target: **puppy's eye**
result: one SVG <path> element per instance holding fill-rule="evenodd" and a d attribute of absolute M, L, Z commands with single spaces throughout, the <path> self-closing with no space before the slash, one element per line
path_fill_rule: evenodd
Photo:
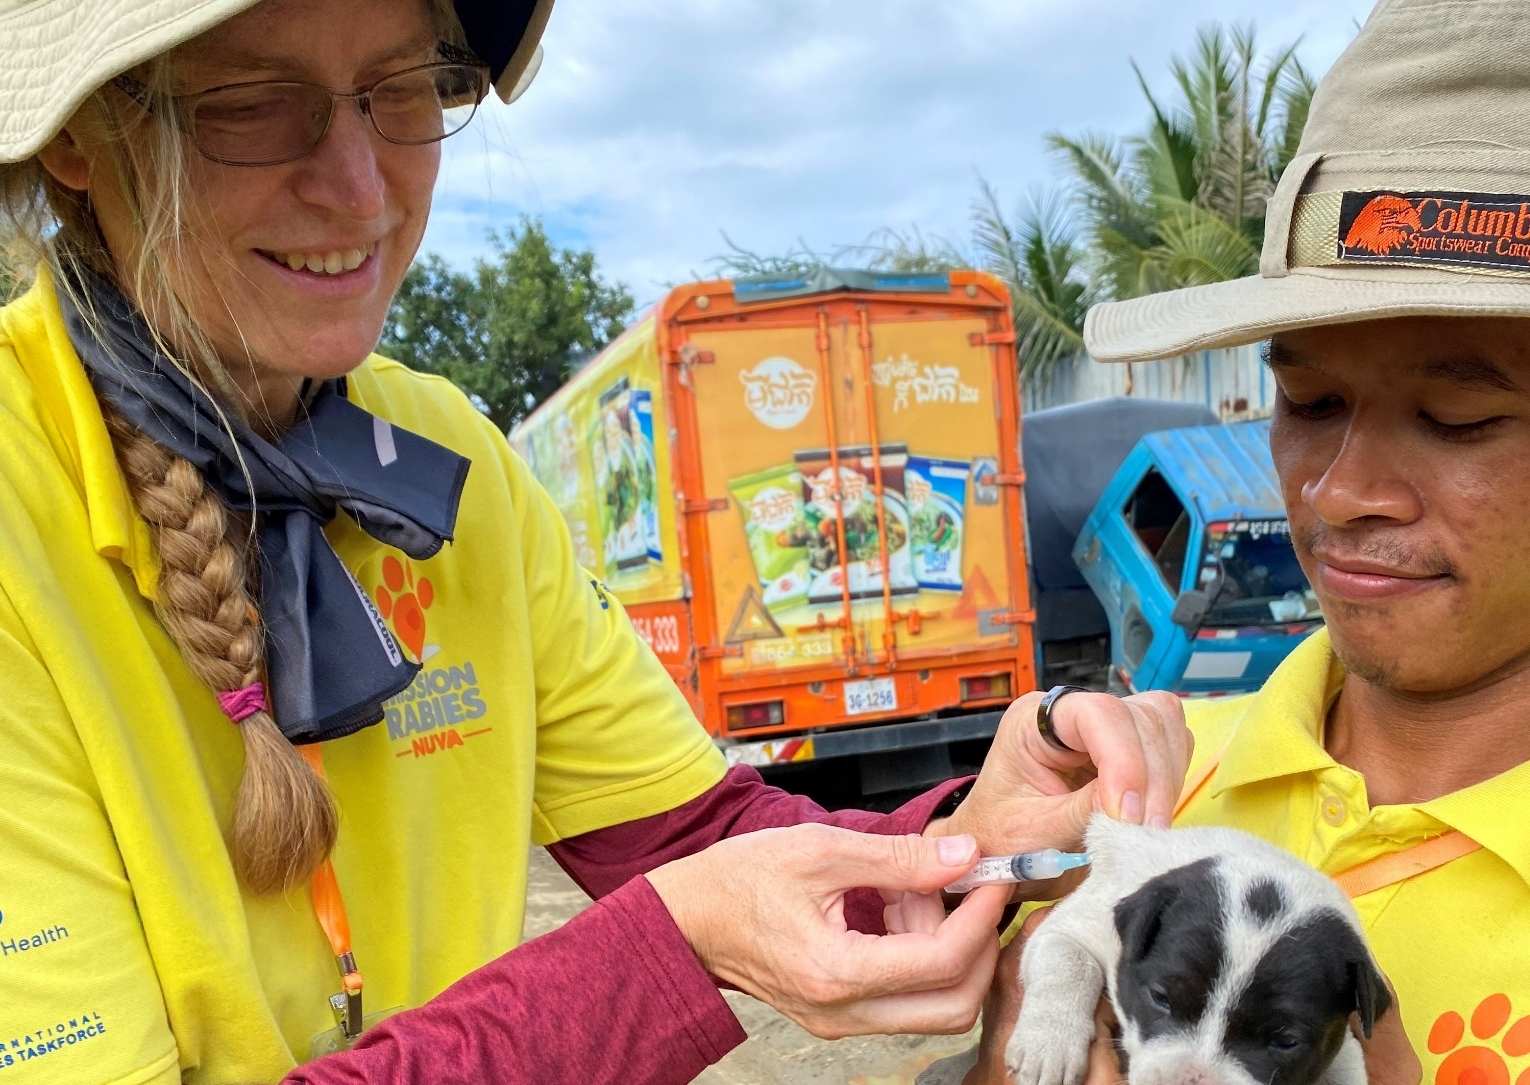
<path fill-rule="evenodd" d="M 1147 989 L 1147 996 L 1150 1003 L 1157 1010 L 1166 1014 L 1172 1012 L 1172 1006 L 1169 993 L 1165 985 L 1161 983 L 1154 983 Z"/>
<path fill-rule="evenodd" d="M 1281 1053 L 1290 1053 L 1303 1046 L 1303 1038 L 1296 1033 L 1289 1030 L 1280 1030 L 1270 1035 L 1267 1042 L 1270 1050 Z"/>

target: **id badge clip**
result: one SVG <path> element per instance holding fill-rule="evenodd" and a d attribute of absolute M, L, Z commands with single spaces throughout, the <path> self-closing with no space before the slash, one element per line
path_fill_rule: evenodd
<path fill-rule="evenodd" d="M 342 990 L 329 996 L 329 1003 L 336 1021 L 336 1027 L 319 1034 L 312 1040 L 310 1059 L 349 1049 L 361 1034 L 377 1023 L 400 1012 L 403 1007 L 395 1007 L 366 1016 L 363 1011 L 362 978 L 357 969 L 353 953 L 346 953 L 336 958 L 341 974 Z"/>
<path fill-rule="evenodd" d="M 354 953 L 347 952 L 337 957 L 337 962 L 341 976 L 342 990 L 330 996 L 331 1007 L 335 1014 L 338 1027 L 348 1041 L 354 1041 L 360 1034 L 363 1028 L 362 978 L 357 968 Z"/>
<path fill-rule="evenodd" d="M 347 1050 L 353 1045 L 357 1037 L 348 1037 L 342 1024 L 316 1035 L 311 1041 L 309 1059 L 316 1059 L 327 1055 Z M 364 1033 L 380 1022 L 403 1011 L 404 1007 L 400 1006 L 366 1015 L 361 1021 L 361 1033 Z M 338 993 L 331 997 L 331 1004 L 336 1010 L 337 1019 L 343 1015 L 345 996 Z"/>

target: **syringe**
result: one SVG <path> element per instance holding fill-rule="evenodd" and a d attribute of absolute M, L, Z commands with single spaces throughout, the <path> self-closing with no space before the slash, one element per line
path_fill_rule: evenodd
<path fill-rule="evenodd" d="M 1040 851 L 981 858 L 971 872 L 946 887 L 945 892 L 958 894 L 965 893 L 979 886 L 994 884 L 1012 884 L 1027 881 L 1055 879 L 1070 870 L 1077 869 L 1088 865 L 1091 859 L 1087 853 L 1065 853 L 1053 848 Z"/>

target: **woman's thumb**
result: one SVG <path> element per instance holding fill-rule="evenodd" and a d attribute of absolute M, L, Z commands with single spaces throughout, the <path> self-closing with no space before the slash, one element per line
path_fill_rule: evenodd
<path fill-rule="evenodd" d="M 887 835 L 845 834 L 840 840 L 842 851 L 835 859 L 835 874 L 841 888 L 861 887 L 929 893 L 941 889 L 970 870 L 978 858 L 977 844 L 972 836 L 964 834 L 928 838 L 918 835 Z"/>

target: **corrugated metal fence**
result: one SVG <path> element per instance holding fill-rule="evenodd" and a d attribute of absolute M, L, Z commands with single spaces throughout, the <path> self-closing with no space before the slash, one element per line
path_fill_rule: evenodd
<path fill-rule="evenodd" d="M 1204 404 L 1226 420 L 1267 416 L 1273 404 L 1274 383 L 1261 358 L 1258 344 L 1245 347 L 1200 352 L 1184 357 L 1160 362 L 1131 364 L 1098 363 L 1083 355 L 1055 363 L 1042 376 L 1023 383 L 1023 407 L 1028 412 L 1075 402 L 1124 395 Z"/>

